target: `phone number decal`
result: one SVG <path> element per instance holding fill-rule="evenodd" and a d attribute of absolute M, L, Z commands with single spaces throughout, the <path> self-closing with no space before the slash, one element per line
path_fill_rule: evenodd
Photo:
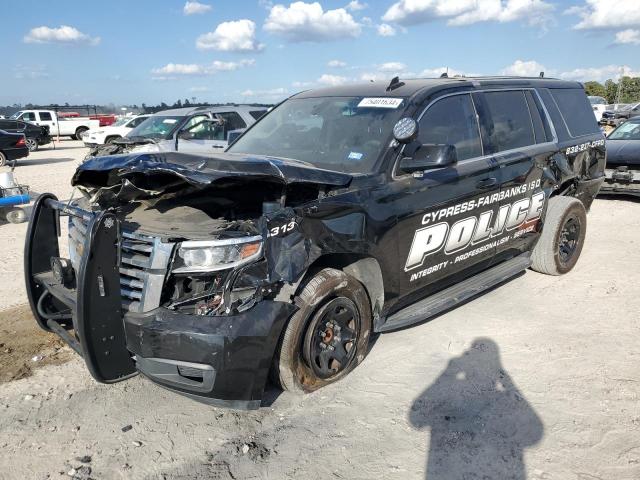
<path fill-rule="evenodd" d="M 577 145 L 567 148 L 566 153 L 567 155 L 582 152 L 590 148 L 594 148 L 599 146 L 603 146 L 605 144 L 605 140 L 603 138 L 602 140 L 598 140 Z"/>

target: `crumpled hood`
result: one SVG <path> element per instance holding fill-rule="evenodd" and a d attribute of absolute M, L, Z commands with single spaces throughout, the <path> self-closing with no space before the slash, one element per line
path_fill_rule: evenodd
<path fill-rule="evenodd" d="M 204 188 L 221 179 L 239 179 L 271 181 L 283 184 L 302 183 L 340 187 L 345 187 L 352 181 L 352 175 L 321 169 L 293 160 L 272 157 L 242 154 L 219 153 L 214 156 L 202 156 L 186 154 L 178 152 L 162 152 L 160 153 L 134 153 L 92 158 L 78 167 L 71 181 L 73 186 L 79 185 L 92 188 L 110 187 L 119 184 L 138 176 L 152 177 L 156 175 L 167 175 L 176 177 L 195 187 Z"/>
<path fill-rule="evenodd" d="M 606 144 L 607 160 L 607 164 L 613 164 L 620 165 L 629 164 L 640 165 L 640 141 L 636 140 L 607 140 Z"/>

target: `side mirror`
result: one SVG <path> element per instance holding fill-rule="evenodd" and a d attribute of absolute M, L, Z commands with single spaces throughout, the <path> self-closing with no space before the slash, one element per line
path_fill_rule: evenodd
<path fill-rule="evenodd" d="M 448 167 L 457 164 L 457 153 L 454 145 L 444 144 L 418 144 L 411 155 L 402 158 L 399 165 L 399 169 L 404 173 L 412 173 L 424 171 L 430 169 Z M 406 149 L 410 150 L 409 144 Z"/>

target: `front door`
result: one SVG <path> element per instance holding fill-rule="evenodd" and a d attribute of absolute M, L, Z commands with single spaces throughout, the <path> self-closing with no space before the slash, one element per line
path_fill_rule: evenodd
<path fill-rule="evenodd" d="M 399 282 L 399 301 L 393 310 L 398 309 L 489 266 L 495 252 L 494 229 L 499 203 L 499 186 L 497 165 L 489 158 L 484 157 L 476 109 L 469 93 L 443 97 L 430 105 L 419 121 L 419 142 L 423 144 L 441 144 L 452 145 L 456 148 L 458 163 L 452 167 L 428 170 L 420 175 L 405 175 L 399 171 L 394 172 L 394 206 L 398 214 L 398 221 L 395 228 L 399 254 L 397 263 Z"/>
<path fill-rule="evenodd" d="M 221 124 L 214 123 L 209 115 L 204 114 L 194 116 L 189 120 L 185 124 L 178 133 L 177 150 L 184 153 L 195 153 L 193 154 L 221 151 L 228 145 L 224 138 L 223 128 Z"/>

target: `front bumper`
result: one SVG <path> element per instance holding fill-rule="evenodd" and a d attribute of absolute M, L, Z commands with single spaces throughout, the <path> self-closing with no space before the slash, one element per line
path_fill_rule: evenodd
<path fill-rule="evenodd" d="M 605 169 L 605 181 L 602 186 L 599 193 L 607 195 L 625 195 L 640 196 L 640 171 L 636 170 L 630 170 L 626 167 L 622 166 L 615 169 Z"/>
<path fill-rule="evenodd" d="M 162 308 L 143 313 L 123 313 L 119 281 L 117 219 L 107 211 L 95 214 L 61 204 L 53 195 L 44 194 L 35 202 L 25 247 L 25 270 L 27 291 L 32 311 L 39 325 L 46 330 L 55 332 L 82 356 L 93 377 L 102 383 L 112 383 L 126 379 L 139 372 L 164 387 L 212 405 L 246 409 L 259 407 L 273 357 L 283 326 L 296 308 L 291 303 L 263 300 L 245 312 L 230 316 L 204 316 L 184 314 Z M 52 271 L 51 257 L 59 257 L 58 239 L 60 232 L 59 215 L 83 216 L 88 223 L 82 259 L 72 282 L 57 279 Z"/>

